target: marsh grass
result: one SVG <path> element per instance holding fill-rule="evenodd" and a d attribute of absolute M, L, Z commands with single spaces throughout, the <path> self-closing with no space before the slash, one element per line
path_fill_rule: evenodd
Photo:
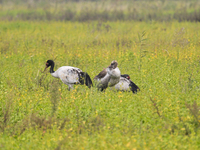
<path fill-rule="evenodd" d="M 60 96 L 59 91 L 60 90 L 59 87 L 58 81 L 56 81 L 54 80 L 51 84 L 50 92 L 51 96 L 52 109 L 52 113 L 51 113 L 53 117 L 54 115 L 55 114 L 59 104 L 59 98 L 60 100 L 59 94 Z"/>
<path fill-rule="evenodd" d="M 59 0 L 43 1 L 33 0 L 29 1 L 19 0 L 2 0 L 2 3 L 0 3 L 1 10 L 0 15 L 1 20 L 10 20 L 37 21 L 77 21 L 81 22 L 94 21 L 119 21 L 117 20 L 126 21 L 132 21 L 130 20 L 139 21 L 167 21 L 176 20 L 181 22 L 184 21 L 189 21 L 196 22 L 200 21 L 200 2 L 195 0 L 191 1 L 181 0 L 183 1 L 169 1 L 165 0 L 159 1 L 154 1 L 150 0 L 142 1 L 118 0 L 119 1 L 111 0 L 107 1 L 101 0 L 91 0 L 87 1 L 83 0 L 76 1 L 66 0 Z"/>
<path fill-rule="evenodd" d="M 0 123 L 1 130 L 0 145 L 5 149 L 73 149 L 148 149 L 199 149 L 199 108 L 200 104 L 198 100 L 200 88 L 199 83 L 199 72 L 200 66 L 199 59 L 200 53 L 198 50 L 200 45 L 198 33 L 199 29 L 199 23 L 180 22 L 133 22 L 129 21 L 125 22 L 90 22 L 86 23 L 72 22 L 26 22 L 14 21 L 12 22 L 1 22 L 0 27 L 1 32 L 0 37 L 1 41 L 0 48 L 4 49 L 0 56 L 1 71 L 0 72 Z M 67 86 L 59 80 L 52 77 L 47 69 L 44 73 L 45 64 L 48 59 L 55 59 L 55 70 L 62 66 L 67 65 L 77 67 L 88 73 L 92 80 L 101 70 L 109 65 L 112 60 L 117 60 L 122 74 L 129 74 L 132 81 L 140 87 L 141 91 L 136 94 L 129 92 L 121 92 L 108 89 L 104 92 L 100 92 L 94 87 L 89 88 L 83 85 L 76 85 L 72 91 L 67 91 Z M 3 46 L 9 43 L 8 47 Z M 142 39 L 147 39 L 142 42 Z"/>
<path fill-rule="evenodd" d="M 2 116 L 0 122 L 0 126 L 1 132 L 4 132 L 5 131 L 9 121 L 10 117 L 11 110 L 12 104 L 12 100 L 13 94 L 11 93 L 9 93 L 6 104 L 5 103 L 5 107 L 2 107 L 1 110 L 2 110 L 1 115 Z"/>

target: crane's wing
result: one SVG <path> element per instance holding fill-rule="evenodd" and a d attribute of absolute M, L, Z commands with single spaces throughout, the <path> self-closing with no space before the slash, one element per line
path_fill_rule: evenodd
<path fill-rule="evenodd" d="M 94 80 L 98 80 L 106 76 L 107 72 L 105 68 L 104 70 L 100 72 L 97 76 L 94 77 Z"/>
<path fill-rule="evenodd" d="M 63 83 L 68 84 L 76 84 L 80 83 L 79 81 L 81 73 L 80 75 L 80 71 L 81 72 L 83 71 L 78 68 L 67 66 L 65 67 L 61 67 L 61 69 L 60 69 L 58 74 Z"/>

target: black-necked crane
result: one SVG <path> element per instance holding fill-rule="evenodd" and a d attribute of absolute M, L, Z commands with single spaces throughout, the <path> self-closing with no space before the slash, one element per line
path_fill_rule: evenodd
<path fill-rule="evenodd" d="M 84 72 L 80 69 L 75 67 L 69 66 L 63 66 L 59 68 L 55 71 L 54 70 L 54 66 L 55 64 L 53 60 L 48 60 L 46 63 L 45 71 L 49 66 L 51 66 L 50 68 L 50 72 L 52 76 L 56 78 L 60 78 L 63 83 L 67 85 L 68 85 L 68 90 L 73 89 L 73 85 L 76 84 L 81 84 L 81 85 L 85 84 L 90 88 L 92 86 L 92 82 L 89 75 L 85 72 Z"/>
<path fill-rule="evenodd" d="M 121 75 L 119 83 L 115 85 L 115 89 L 122 91 L 130 91 L 130 90 L 134 93 L 135 93 L 140 90 L 138 86 L 134 83 L 132 82 L 129 75 L 127 74 L 123 74 L 125 75 Z"/>
<path fill-rule="evenodd" d="M 105 69 L 102 71 L 96 76 L 95 77 L 94 79 L 97 83 L 97 88 L 102 91 L 106 89 L 107 87 L 111 87 L 116 85 L 119 82 L 121 73 L 120 74 L 120 70 L 119 70 L 117 61 L 113 60 L 115 61 L 112 61 L 110 65 Z"/>

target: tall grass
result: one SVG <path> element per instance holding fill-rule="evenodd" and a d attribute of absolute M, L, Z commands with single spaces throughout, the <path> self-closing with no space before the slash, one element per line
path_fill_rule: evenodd
<path fill-rule="evenodd" d="M 88 1 L 82 0 L 78 1 L 58 0 L 44 1 L 32 0 L 28 1 L 20 0 L 2 0 L 2 3 L 0 3 L 1 12 L 0 13 L 0 20 L 9 20 L 7 21 L 16 20 L 21 20 L 25 21 L 29 20 L 33 21 L 53 21 L 76 21 L 83 22 L 95 20 L 96 21 L 116 21 L 120 20 L 125 21 L 125 20 L 130 21 L 132 20 L 137 21 L 169 21 L 173 20 L 182 21 L 189 21 L 196 22 L 200 21 L 200 2 L 195 0 L 191 1 L 181 0 L 183 1 L 176 1 L 158 0 L 154 1 L 150 0 L 142 1 L 120 0 L 117 1 L 115 0 L 106 1 L 102 0 Z"/>
<path fill-rule="evenodd" d="M 198 50 L 200 45 L 198 33 L 199 29 L 199 23 L 181 22 L 183 23 L 173 22 L 160 23 L 154 21 L 149 23 L 128 21 L 126 22 L 91 22 L 87 23 L 69 22 L 30 22 L 15 21 L 11 22 L 1 22 L 0 27 L 0 62 L 1 66 L 0 75 L 0 145 L 2 149 L 83 149 L 199 149 L 199 108 L 200 104 L 198 100 L 200 88 L 199 83 L 199 71 L 200 67 L 199 60 L 200 53 Z M 129 74 L 132 80 L 140 87 L 141 91 L 136 94 L 129 92 L 119 92 L 108 89 L 104 92 L 99 92 L 94 86 L 90 89 L 85 86 L 77 85 L 73 91 L 68 91 L 67 86 L 59 80 L 52 77 L 48 71 L 42 73 L 45 67 L 46 60 L 55 59 L 55 69 L 65 65 L 77 67 L 88 73 L 92 78 L 96 75 L 104 68 L 108 66 L 112 60 L 117 60 L 122 74 Z"/>

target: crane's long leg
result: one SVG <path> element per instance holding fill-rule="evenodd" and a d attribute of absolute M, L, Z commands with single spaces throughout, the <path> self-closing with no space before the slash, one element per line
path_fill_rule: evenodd
<path fill-rule="evenodd" d="M 73 89 L 73 84 L 68 84 L 68 90 L 71 91 L 69 90 Z"/>

